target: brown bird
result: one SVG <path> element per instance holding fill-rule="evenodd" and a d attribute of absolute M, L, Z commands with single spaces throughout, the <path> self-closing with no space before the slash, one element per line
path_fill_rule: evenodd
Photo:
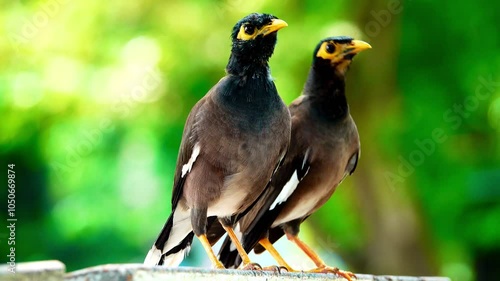
<path fill-rule="evenodd" d="M 174 266 L 179 264 L 190 247 L 194 234 L 198 237 L 214 266 L 220 268 L 225 268 L 216 257 L 207 238 L 207 225 L 217 219 L 222 225 L 241 255 L 244 263 L 249 269 L 257 265 L 252 264 L 233 231 L 233 226 L 239 214 L 243 213 L 262 193 L 279 163 L 283 158 L 289 145 L 291 120 L 289 111 L 279 96 L 270 73 L 268 62 L 273 53 L 277 38 L 277 31 L 288 24 L 272 15 L 253 13 L 241 20 L 234 26 L 232 33 L 232 50 L 226 69 L 226 75 L 193 107 L 186 121 L 175 172 L 172 201 L 172 212 L 145 260 L 144 264 L 155 265 L 164 264 Z"/>
<path fill-rule="evenodd" d="M 298 236 L 301 223 L 318 209 L 329 199 L 343 179 L 354 172 L 360 155 L 360 143 L 357 128 L 350 114 L 345 92 L 345 76 L 353 57 L 361 51 L 371 48 L 370 44 L 348 37 L 331 37 L 320 41 L 314 52 L 313 61 L 302 95 L 289 106 L 292 117 L 292 127 L 290 148 L 282 165 L 273 177 L 270 186 L 249 212 L 237 223 L 242 235 L 241 241 L 246 251 L 254 250 L 257 254 L 267 249 L 280 265 L 289 271 L 293 271 L 275 249 L 272 244 L 284 235 L 304 252 L 318 266 L 311 272 L 331 272 L 341 275 L 350 280 L 352 273 L 341 271 L 335 267 L 330 267 L 307 245 Z M 239 266 L 240 260 L 230 241 L 226 239 L 219 253 L 220 258 L 226 267 Z"/>

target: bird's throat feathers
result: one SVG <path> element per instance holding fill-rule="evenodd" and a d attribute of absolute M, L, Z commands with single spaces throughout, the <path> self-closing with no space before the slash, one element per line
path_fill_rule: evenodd
<path fill-rule="evenodd" d="M 229 61 L 226 67 L 227 74 L 238 76 L 242 77 L 246 79 L 250 78 L 254 78 L 257 76 L 263 76 L 265 77 L 270 76 L 270 71 L 267 59 L 259 58 L 254 58 L 256 59 L 248 58 L 244 59 L 237 56 L 238 55 L 231 54 Z"/>
<path fill-rule="evenodd" d="M 324 68 L 313 66 L 310 71 L 303 92 L 304 95 L 308 96 L 311 101 L 322 116 L 333 118 L 335 119 L 344 117 L 349 114 L 349 109 L 346 96 L 345 95 L 345 78 L 344 73 L 340 73 L 331 68 Z"/>
<path fill-rule="evenodd" d="M 264 128 L 268 128 L 270 123 L 274 122 L 276 117 L 287 108 L 286 107 L 278 94 L 273 81 L 267 75 L 260 75 L 254 74 L 253 77 L 245 77 L 229 75 L 221 81 L 214 99 L 219 108 L 225 112 L 225 116 L 231 116 L 226 121 L 249 132 L 261 133 Z"/>
<path fill-rule="evenodd" d="M 246 76 L 228 75 L 219 89 L 220 89 L 217 99 L 227 110 L 240 112 L 240 114 L 247 111 L 256 114 L 271 110 L 279 105 L 281 101 L 273 81 L 268 72 L 261 73 L 257 72 Z"/>

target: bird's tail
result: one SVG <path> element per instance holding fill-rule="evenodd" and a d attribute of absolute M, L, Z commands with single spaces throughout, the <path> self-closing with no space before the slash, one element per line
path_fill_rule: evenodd
<path fill-rule="evenodd" d="M 189 210 L 182 210 L 178 207 L 170 216 L 165 224 L 156 241 L 147 255 L 143 264 L 150 265 L 163 265 L 175 267 L 179 265 L 189 251 L 194 236 L 191 223 Z"/>
<path fill-rule="evenodd" d="M 220 249 L 219 254 L 219 258 L 220 260 L 226 268 L 236 268 L 240 265 L 242 261 L 240 256 L 234 245 L 229 237 L 226 237 Z"/>

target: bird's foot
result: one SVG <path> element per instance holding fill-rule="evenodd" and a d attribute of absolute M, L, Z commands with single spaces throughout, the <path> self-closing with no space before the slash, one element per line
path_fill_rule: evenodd
<path fill-rule="evenodd" d="M 347 271 L 343 271 L 336 267 L 324 266 L 323 266 L 311 270 L 307 272 L 316 273 L 333 273 L 346 279 L 350 281 L 352 281 L 352 277 L 356 279 L 356 275 L 354 273 Z"/>
<path fill-rule="evenodd" d="M 214 262 L 214 268 L 217 269 L 226 269 L 224 265 L 219 261 L 218 260 L 215 264 Z"/>
<path fill-rule="evenodd" d="M 244 264 L 241 269 L 244 270 L 261 270 L 263 269 L 259 264 L 255 263 L 246 263 L 248 264 Z"/>
<path fill-rule="evenodd" d="M 291 271 L 287 268 L 283 266 L 268 266 L 266 267 L 262 267 L 262 271 L 268 271 L 278 273 L 290 272 Z"/>

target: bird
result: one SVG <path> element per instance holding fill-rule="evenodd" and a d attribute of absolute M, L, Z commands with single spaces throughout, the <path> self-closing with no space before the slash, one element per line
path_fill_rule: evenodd
<path fill-rule="evenodd" d="M 215 268 L 225 268 L 217 258 L 207 238 L 207 227 L 215 221 L 220 223 L 238 249 L 245 265 L 252 269 L 259 269 L 257 264 L 252 264 L 233 231 L 233 227 L 238 215 L 247 210 L 263 192 L 268 184 L 273 173 L 287 151 L 290 139 L 291 121 L 289 110 L 279 95 L 270 72 L 269 62 L 277 42 L 277 32 L 289 24 L 271 14 L 252 13 L 236 23 L 231 32 L 232 45 L 225 76 L 209 90 L 207 94 L 194 105 L 186 120 L 177 160 L 173 185 L 171 213 L 157 239 L 144 260 L 145 265 L 178 266 L 189 251 L 194 235 L 199 239 L 210 260 Z"/>
<path fill-rule="evenodd" d="M 356 125 L 350 113 L 345 91 L 345 77 L 354 56 L 364 50 L 372 48 L 368 43 L 345 36 L 336 36 L 323 39 L 317 45 L 313 54 L 313 61 L 301 95 L 289 105 L 292 118 L 292 126 L 290 147 L 282 164 L 274 175 L 264 197 L 259 198 L 252 208 L 238 221 L 237 226 L 242 234 L 241 242 L 247 253 L 253 249 L 256 254 L 266 250 L 275 258 L 279 265 L 289 271 L 294 271 L 272 245 L 284 235 L 297 246 L 315 263 L 316 267 L 310 272 L 335 273 L 351 280 L 355 275 L 350 272 L 327 266 L 317 253 L 298 237 L 301 223 L 326 203 L 341 182 L 355 171 L 360 155 L 360 141 Z M 227 268 L 239 266 L 240 259 L 231 242 L 226 238 L 219 252 L 219 258 Z"/>

